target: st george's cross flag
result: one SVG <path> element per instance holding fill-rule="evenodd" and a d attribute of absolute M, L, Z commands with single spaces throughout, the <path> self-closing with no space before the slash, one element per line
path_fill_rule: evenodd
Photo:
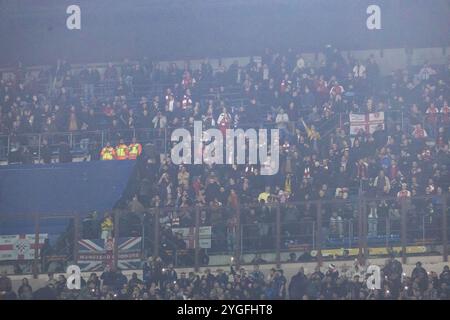
<path fill-rule="evenodd" d="M 357 114 L 352 113 L 349 115 L 350 119 L 350 135 L 356 135 L 361 129 L 366 133 L 373 133 L 380 124 L 385 129 L 384 112 L 375 112 L 377 113 Z"/>

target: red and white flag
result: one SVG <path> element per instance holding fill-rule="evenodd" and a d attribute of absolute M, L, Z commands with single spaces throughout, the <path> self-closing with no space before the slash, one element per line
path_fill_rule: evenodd
<path fill-rule="evenodd" d="M 23 234 L 19 235 L 0 235 L 0 261 L 15 260 L 31 260 L 35 258 L 35 234 Z M 39 234 L 39 250 L 43 245 L 44 241 L 48 236 L 48 234 Z"/>
<path fill-rule="evenodd" d="M 350 113 L 350 135 L 356 135 L 361 129 L 366 133 L 373 133 L 379 125 L 382 125 L 383 129 L 385 128 L 384 116 L 384 112 L 375 112 L 377 113 L 360 114 L 356 114 Z"/>

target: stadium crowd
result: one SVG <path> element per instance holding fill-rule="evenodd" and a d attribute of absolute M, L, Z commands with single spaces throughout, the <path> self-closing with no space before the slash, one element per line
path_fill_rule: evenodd
<path fill-rule="evenodd" d="M 206 209 L 201 212 L 201 226 L 213 226 L 212 248 L 232 253 L 236 245 L 237 220 L 236 207 L 241 206 L 241 224 L 246 225 L 243 242 L 246 249 L 273 249 L 275 215 L 268 203 L 283 204 L 283 235 L 296 234 L 299 225 L 302 234 L 311 234 L 316 210 L 312 203 L 290 206 L 292 202 L 311 200 L 353 199 L 362 194 L 373 195 L 381 199 L 370 204 L 368 212 L 369 236 L 376 236 L 380 227 L 377 218 L 400 219 L 398 201 L 383 201 L 384 196 L 408 200 L 409 222 L 418 225 L 424 215 L 438 228 L 440 220 L 432 218 L 442 212 L 442 195 L 449 191 L 450 183 L 450 106 L 450 64 L 437 66 L 426 63 L 421 66 L 394 71 L 386 76 L 381 75 L 374 55 L 362 62 L 351 55 L 344 57 L 336 48 L 326 47 L 320 60 L 308 64 L 302 55 L 291 50 L 281 53 L 264 50 L 260 60 L 251 58 L 247 65 L 241 67 L 237 61 L 226 67 L 220 62 L 216 70 L 207 59 L 195 70 L 187 62 L 181 67 L 172 62 L 166 69 L 146 59 L 138 62 L 125 61 L 117 65 L 110 63 L 103 69 L 85 66 L 77 70 L 64 60 L 36 75 L 20 64 L 13 76 L 5 75 L 0 82 L 0 132 L 11 136 L 11 148 L 17 150 L 19 162 L 32 163 L 32 154 L 25 133 L 42 133 L 43 139 L 40 155 L 45 163 L 52 162 L 52 150 L 46 138 L 57 132 L 79 133 L 91 160 L 114 160 L 136 159 L 139 171 L 129 203 L 130 211 L 139 212 L 143 208 L 168 207 L 174 210 L 163 210 L 159 220 L 169 240 L 171 227 L 193 226 L 195 219 L 193 210 L 183 210 L 199 206 Z M 203 128 L 280 128 L 280 170 L 275 176 L 262 176 L 258 165 L 174 165 L 167 154 L 159 157 L 160 149 L 152 156 L 142 150 L 143 138 L 138 133 L 134 137 L 130 132 L 151 128 L 155 137 L 170 137 L 170 130 L 182 127 L 190 129 L 196 120 L 203 122 Z M 343 221 L 356 216 L 358 210 L 347 203 L 340 205 L 327 204 L 322 207 L 331 235 L 343 238 Z M 385 111 L 385 122 L 373 132 L 360 131 L 351 136 L 348 119 L 350 113 L 375 113 Z M 62 141 L 58 146 L 60 162 L 71 162 L 72 158 L 70 145 Z M 111 133 L 103 146 L 92 132 L 107 129 Z M 111 232 L 110 227 L 98 233 Z"/>
<path fill-rule="evenodd" d="M 126 60 L 118 66 L 110 63 L 101 74 L 96 68 L 86 67 L 74 72 L 68 62 L 62 60 L 50 69 L 44 69 L 37 77 L 20 65 L 13 76 L 2 79 L 0 83 L 0 132 L 19 137 L 21 133 L 55 132 L 88 132 L 99 129 L 113 130 L 143 128 L 162 129 L 166 128 L 191 127 L 195 120 L 203 121 L 203 128 L 278 127 L 281 132 L 281 163 L 279 173 L 273 177 L 260 176 L 258 166 L 208 167 L 172 165 L 168 156 L 159 162 L 158 176 L 147 177 L 158 186 L 141 201 L 148 206 L 156 195 L 160 204 L 166 206 L 181 206 L 194 203 L 225 204 L 238 194 L 241 202 L 256 198 L 266 190 L 275 196 L 263 200 L 277 199 L 281 201 L 344 197 L 360 188 L 366 191 L 371 187 L 379 195 L 408 195 L 441 193 L 449 188 L 449 137 L 450 111 L 449 105 L 450 64 L 438 67 L 426 63 L 419 68 L 394 71 L 389 76 L 381 76 L 374 55 L 364 62 L 351 57 L 344 58 L 337 49 L 325 48 L 323 60 L 312 66 L 305 62 L 302 55 L 290 50 L 283 54 L 265 50 L 259 63 L 253 57 L 246 66 L 240 67 L 237 62 L 226 68 L 220 63 L 215 72 L 207 59 L 194 71 L 188 62 L 181 68 L 173 63 L 164 71 L 158 63 L 152 63 L 146 59 L 136 63 Z M 348 113 L 386 112 L 386 123 L 371 133 L 361 130 L 352 138 L 349 131 Z M 131 138 L 118 132 L 110 142 L 122 145 L 120 156 L 104 152 L 109 145 L 100 146 L 94 143 L 90 154 L 93 159 L 115 159 L 128 159 L 128 149 Z M 226 93 L 238 87 L 240 102 L 229 101 Z M 70 147 L 64 143 L 60 148 L 66 156 L 62 161 L 70 161 Z M 22 158 L 29 162 L 30 151 L 22 145 Z M 50 152 L 44 140 L 43 157 Z M 43 84 L 51 82 L 51 90 L 43 90 Z M 154 93 L 154 86 L 159 86 L 164 92 Z M 132 159 L 140 152 L 134 151 Z"/>
<path fill-rule="evenodd" d="M 344 265 L 339 268 L 332 264 L 324 268 L 316 267 L 313 272 L 308 272 L 302 267 L 288 282 L 282 269 L 272 268 L 267 275 L 259 270 L 259 265 L 254 265 L 251 271 L 242 267 L 238 270 L 232 265 L 229 271 L 218 269 L 214 272 L 207 268 L 201 273 L 190 272 L 178 274 L 172 265 L 165 266 L 160 258 L 151 259 L 143 265 L 143 277 L 139 278 L 136 272 L 129 279 L 119 270 L 114 270 L 107 267 L 99 277 L 97 273 L 91 273 L 88 279 L 81 279 L 81 290 L 71 290 L 67 288 L 67 278 L 60 274 L 57 279 L 53 274 L 49 274 L 49 279 L 44 287 L 33 290 L 26 277 L 16 292 L 12 290 L 11 279 L 4 275 L 0 279 L 0 299 L 19 299 L 24 300 L 39 299 L 126 300 L 158 300 L 162 299 L 177 300 L 227 299 L 234 300 L 285 299 L 300 300 L 427 300 L 450 300 L 450 269 L 446 265 L 439 275 L 435 272 L 427 272 L 418 261 L 410 276 L 403 272 L 403 265 L 391 255 L 381 270 L 381 282 L 380 289 L 369 289 L 366 282 L 370 275 L 366 272 L 367 264 L 361 265 L 357 261 L 351 266 Z"/>
<path fill-rule="evenodd" d="M 262 176 L 258 165 L 173 165 L 168 154 L 161 157 L 144 153 L 142 161 L 138 161 L 140 173 L 130 205 L 137 207 L 172 207 L 178 212 L 164 211 L 160 223 L 171 226 L 193 226 L 194 220 L 193 212 L 177 210 L 195 206 L 210 207 L 201 216 L 201 225 L 214 225 L 214 232 L 232 251 L 237 222 L 236 206 L 311 200 L 351 199 L 360 193 L 403 199 L 413 199 L 410 207 L 411 221 L 420 220 L 419 216 L 433 216 L 441 211 L 443 194 L 447 193 L 450 185 L 449 108 L 450 63 L 436 67 L 430 64 L 394 71 L 386 76 L 381 76 L 375 55 L 364 61 L 358 60 L 351 55 L 344 57 L 336 48 L 326 47 L 320 59 L 308 64 L 302 55 L 292 50 L 282 53 L 265 50 L 260 60 L 252 58 L 247 65 L 241 67 L 237 61 L 226 67 L 220 62 L 216 70 L 207 59 L 196 69 L 192 69 L 187 61 L 182 68 L 173 62 L 166 69 L 146 59 L 136 62 L 125 61 L 117 65 L 110 63 L 103 69 L 85 66 L 78 70 L 62 59 L 53 67 L 41 70 L 38 76 L 20 64 L 13 75 L 4 76 L 0 83 L 0 132 L 10 134 L 13 148 L 19 151 L 22 162 L 31 163 L 32 156 L 22 133 L 50 133 L 67 131 L 81 133 L 91 160 L 138 159 L 142 151 L 140 136 L 128 136 L 123 129 L 151 128 L 159 138 L 163 131 L 182 127 L 191 128 L 194 121 L 202 121 L 204 129 L 214 127 L 218 129 L 259 127 L 280 128 L 280 170 L 275 176 Z M 260 242 L 272 243 L 269 225 L 275 222 L 271 207 L 246 208 L 241 223 L 248 224 L 249 245 L 258 247 Z M 371 133 L 362 130 L 350 136 L 348 116 L 352 113 L 374 113 L 385 111 L 385 123 Z M 369 235 L 377 235 L 377 218 L 399 218 L 399 202 L 377 201 L 369 210 Z M 333 234 L 342 238 L 342 221 L 353 217 L 357 212 L 347 205 L 337 206 L 325 205 L 324 209 Z M 286 207 L 285 224 L 314 220 L 314 206 L 307 204 L 299 207 Z M 99 129 L 110 129 L 110 141 L 101 146 L 89 133 Z M 72 158 L 69 143 L 59 145 L 59 161 L 70 162 Z M 45 163 L 52 162 L 51 149 L 45 137 L 40 153 Z M 413 198 L 424 195 L 428 198 Z"/>

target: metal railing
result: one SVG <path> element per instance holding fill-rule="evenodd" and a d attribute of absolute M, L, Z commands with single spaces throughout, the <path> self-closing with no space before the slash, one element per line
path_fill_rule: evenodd
<path fill-rule="evenodd" d="M 18 150 L 24 146 L 30 150 L 33 162 L 40 163 L 42 159 L 41 152 L 45 140 L 54 158 L 56 158 L 60 144 L 63 142 L 69 145 L 72 153 L 75 157 L 87 158 L 91 149 L 96 149 L 98 153 L 101 148 L 105 146 L 108 141 L 114 145 L 122 138 L 129 143 L 134 136 L 141 144 L 152 143 L 158 146 L 159 150 L 166 152 L 170 142 L 171 131 L 174 129 L 169 123 L 167 127 L 159 129 L 149 128 L 115 129 L 105 129 L 93 131 L 84 131 L 29 133 L 22 133 L 5 135 L 0 135 L 0 161 L 19 162 L 10 158 L 10 154 Z M 320 132 L 322 140 L 327 137 L 339 127 L 342 128 L 348 126 L 348 114 L 344 113 L 335 113 L 326 120 L 321 121 L 316 129 Z M 394 121 L 390 121 L 387 125 L 392 128 L 392 125 L 399 124 L 402 131 L 411 133 L 413 128 L 406 119 L 403 111 L 397 110 L 386 111 L 386 119 L 395 114 L 396 116 Z M 243 129 L 252 128 L 276 128 L 277 124 L 273 121 L 268 121 L 261 117 L 260 121 L 253 123 L 239 123 L 238 127 Z M 303 130 L 303 126 L 301 121 L 290 121 L 287 125 L 287 130 L 291 135 L 295 134 L 294 129 L 299 128 Z M 429 127 L 425 118 L 421 120 L 426 131 Z M 443 119 L 444 115 L 438 115 L 439 124 Z M 429 139 L 436 138 L 429 131 Z M 237 103 L 247 103 L 242 100 Z M 437 131 L 436 125 L 435 130 L 434 135 Z"/>
<path fill-rule="evenodd" d="M 56 132 L 51 132 L 31 134 L 20 134 L 0 135 L 0 161 L 6 161 L 9 163 L 22 162 L 19 154 L 22 147 L 26 147 L 31 152 L 31 159 L 33 163 L 41 163 L 43 159 L 42 156 L 42 151 L 44 147 L 48 148 L 51 154 L 52 159 L 56 160 L 62 143 L 68 145 L 72 156 L 87 159 L 94 153 L 98 154 L 103 147 L 109 142 L 114 146 L 122 139 L 127 143 L 131 142 L 132 138 L 136 138 L 141 144 L 151 143 L 156 145 L 158 149 L 165 153 L 167 144 L 167 129 L 134 128 L 134 129 L 113 130 L 109 129 L 90 131 Z M 13 157 L 16 152 L 18 157 Z"/>

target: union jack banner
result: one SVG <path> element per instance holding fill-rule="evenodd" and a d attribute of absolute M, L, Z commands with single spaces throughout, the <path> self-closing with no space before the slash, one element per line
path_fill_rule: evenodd
<path fill-rule="evenodd" d="M 366 133 L 373 133 L 380 124 L 384 128 L 385 124 L 384 123 L 384 112 L 375 112 L 377 113 L 359 114 L 350 114 L 350 134 L 355 135 L 362 129 Z"/>
<path fill-rule="evenodd" d="M 79 250 L 77 263 L 82 271 L 99 271 L 103 270 L 104 266 L 111 263 L 114 259 L 114 255 L 113 251 L 114 245 L 112 241 L 105 242 L 103 239 L 83 239 L 78 241 L 79 245 Z M 118 238 L 118 267 L 121 269 L 139 269 L 141 266 L 141 237 L 131 237 L 129 238 Z"/>
<path fill-rule="evenodd" d="M 31 260 L 35 258 L 35 234 L 22 234 L 18 235 L 0 235 L 0 261 L 13 260 Z M 48 236 L 48 234 L 39 234 L 38 251 L 43 245 L 44 241 Z"/>

